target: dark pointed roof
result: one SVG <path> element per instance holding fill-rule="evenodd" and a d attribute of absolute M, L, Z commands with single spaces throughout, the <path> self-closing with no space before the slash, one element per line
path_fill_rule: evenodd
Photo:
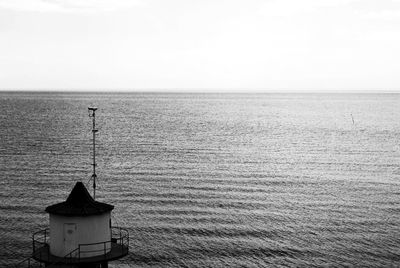
<path fill-rule="evenodd" d="M 104 203 L 95 201 L 90 194 L 82 182 L 77 182 L 70 194 L 65 202 L 63 202 L 49 206 L 44 210 L 47 212 L 53 214 L 61 215 L 66 216 L 84 216 L 102 214 L 109 211 L 113 210 L 114 206 Z"/>

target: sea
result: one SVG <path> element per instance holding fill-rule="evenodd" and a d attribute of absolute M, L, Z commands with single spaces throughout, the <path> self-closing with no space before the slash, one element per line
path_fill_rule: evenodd
<path fill-rule="evenodd" d="M 96 105 L 96 139 L 97 183 L 96 200 L 114 205 L 112 224 L 127 228 L 130 234 L 130 252 L 122 259 L 110 263 L 110 267 L 371 267 L 400 267 L 400 93 L 278 93 L 193 93 L 39 92 L 0 92 L 0 267 L 11 267 L 30 256 L 32 248 L 32 233 L 48 227 L 48 215 L 44 210 L 47 206 L 64 201 L 77 181 L 82 181 L 92 193 L 92 119 L 88 114 L 88 107 Z"/>

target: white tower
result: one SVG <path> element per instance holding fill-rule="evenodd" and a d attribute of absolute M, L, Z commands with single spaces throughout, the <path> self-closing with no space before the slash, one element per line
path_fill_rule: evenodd
<path fill-rule="evenodd" d="M 33 236 L 33 249 L 32 258 L 43 263 L 48 267 L 95 268 L 107 268 L 109 261 L 118 259 L 128 254 L 129 244 L 129 234 L 126 229 L 111 226 L 111 212 L 114 206 L 94 200 L 85 187 L 82 182 L 77 182 L 68 197 L 66 201 L 49 206 L 45 210 L 49 215 L 50 228 L 36 232 Z"/>
<path fill-rule="evenodd" d="M 108 253 L 111 249 L 111 244 L 107 243 L 103 245 L 101 242 L 106 241 L 111 241 L 111 212 L 114 206 L 96 201 L 92 198 L 85 187 L 82 182 L 77 182 L 66 201 L 47 207 L 45 211 L 49 213 L 50 231 L 50 253 L 55 256 L 63 257 L 70 253 L 81 245 L 80 257 L 82 258 L 95 256 L 101 254 Z M 71 255 L 78 255 L 78 251 Z"/>
<path fill-rule="evenodd" d="M 77 182 L 66 200 L 66 201 L 49 206 L 45 210 L 49 215 L 50 228 L 36 232 L 33 236 L 33 252 L 31 257 L 22 263 L 28 263 L 28 267 L 37 267 L 31 265 L 31 259 L 44 263 L 46 267 L 81 268 L 107 268 L 109 261 L 118 259 L 127 255 L 129 248 L 129 233 L 125 228 L 111 226 L 111 212 L 115 207 L 112 205 L 95 201 L 96 189 L 95 134 L 97 131 L 95 128 L 95 111 L 98 109 L 92 106 L 89 110 L 89 116 L 93 118 L 93 173 L 92 177 L 93 183 L 93 198 L 90 194 L 82 182 Z"/>

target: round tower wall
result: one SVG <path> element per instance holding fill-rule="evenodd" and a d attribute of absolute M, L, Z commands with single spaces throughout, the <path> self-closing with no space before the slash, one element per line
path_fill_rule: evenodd
<path fill-rule="evenodd" d="M 111 250 L 111 240 L 110 211 L 99 215 L 81 216 L 76 216 L 70 217 L 53 214 L 50 214 L 50 250 L 51 254 L 60 257 L 64 257 L 73 251 L 72 257 L 78 257 L 83 258 L 96 256 L 105 254 Z M 80 250 L 74 250 L 78 248 L 79 246 Z"/>

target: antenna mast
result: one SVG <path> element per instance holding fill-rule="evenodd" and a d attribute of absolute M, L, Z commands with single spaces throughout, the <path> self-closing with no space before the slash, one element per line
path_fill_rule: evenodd
<path fill-rule="evenodd" d="M 93 199 L 95 199 L 96 193 L 96 177 L 97 179 L 96 171 L 95 152 L 95 135 L 98 130 L 95 127 L 95 112 L 97 109 L 97 107 L 88 107 L 89 117 L 91 117 L 93 122 L 92 130 L 93 138 L 93 164 L 92 162 L 93 170 L 92 178 L 93 180 Z"/>

